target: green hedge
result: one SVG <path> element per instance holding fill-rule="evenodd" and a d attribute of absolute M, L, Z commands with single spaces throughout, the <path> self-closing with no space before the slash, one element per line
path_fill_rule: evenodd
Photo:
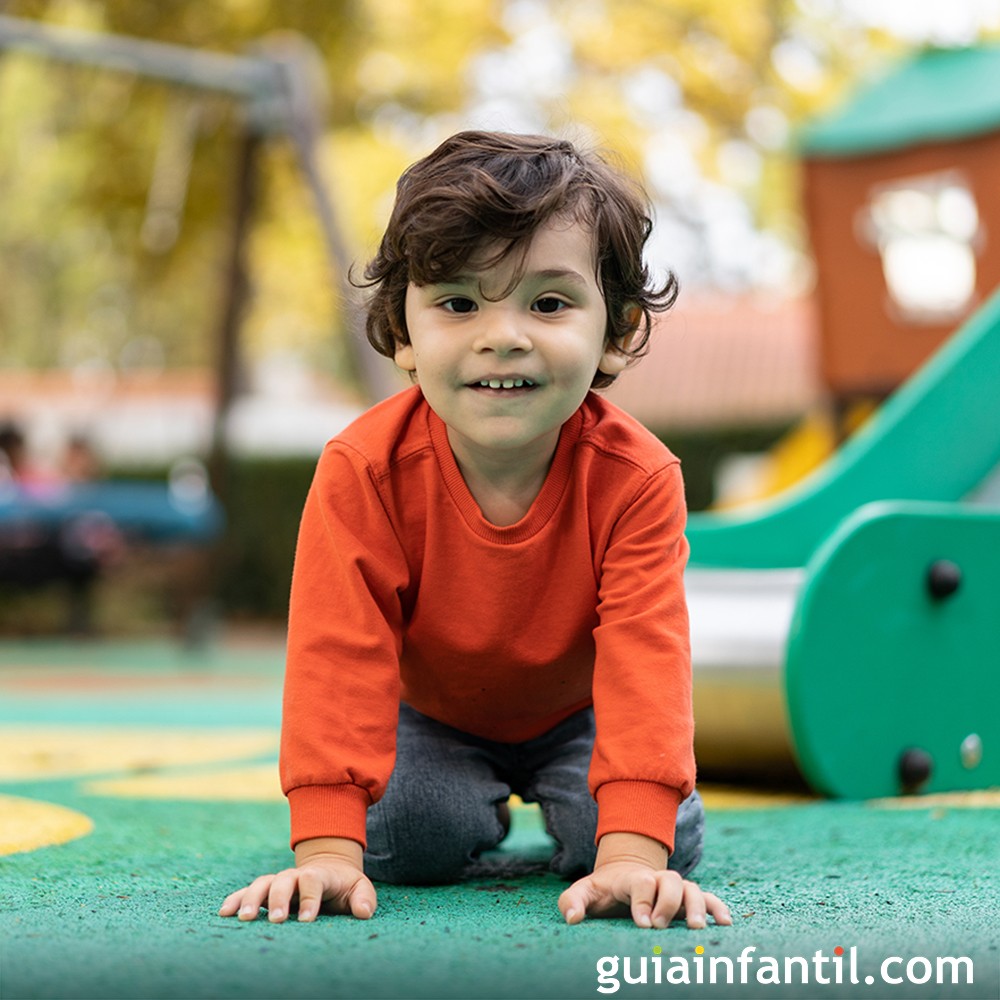
<path fill-rule="evenodd" d="M 226 513 L 225 533 L 214 555 L 212 589 L 221 616 L 282 621 L 286 618 L 296 536 L 303 506 L 316 464 L 315 457 L 299 458 L 233 458 L 227 468 L 224 502 Z M 110 469 L 111 478 L 166 481 L 167 469 L 153 467 L 138 469 Z"/>
<path fill-rule="evenodd" d="M 224 615 L 284 619 L 286 615 L 296 536 L 305 499 L 316 463 L 314 458 L 242 459 L 232 464 L 226 502 L 228 519 L 218 591 L 220 609 Z"/>

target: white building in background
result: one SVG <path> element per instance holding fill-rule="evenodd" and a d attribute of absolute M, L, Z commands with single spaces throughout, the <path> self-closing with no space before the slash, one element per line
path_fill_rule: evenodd
<path fill-rule="evenodd" d="M 56 467 L 68 439 L 79 434 L 87 439 L 107 467 L 164 467 L 183 456 L 205 457 L 210 447 L 215 408 L 215 383 L 209 370 L 151 371 L 134 370 L 124 375 L 110 368 L 82 366 L 74 370 L 31 371 L 0 367 L 0 424 L 12 419 L 24 429 L 33 459 L 43 466 Z M 364 407 L 348 398 L 329 381 L 283 359 L 270 359 L 253 373 L 250 392 L 240 397 L 231 412 L 228 428 L 229 444 L 234 454 L 248 456 L 318 456 L 325 442 L 345 427 Z"/>

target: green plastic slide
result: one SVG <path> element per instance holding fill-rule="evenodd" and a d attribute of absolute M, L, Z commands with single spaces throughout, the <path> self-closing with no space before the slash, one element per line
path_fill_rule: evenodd
<path fill-rule="evenodd" d="M 796 486 L 768 502 L 732 512 L 690 515 L 688 532 L 693 566 L 757 569 L 801 567 L 842 520 L 865 503 L 878 500 L 958 501 L 977 488 L 1000 463 L 1000 294 L 999 290 L 929 361 L 886 402 L 877 414 L 823 467 Z"/>

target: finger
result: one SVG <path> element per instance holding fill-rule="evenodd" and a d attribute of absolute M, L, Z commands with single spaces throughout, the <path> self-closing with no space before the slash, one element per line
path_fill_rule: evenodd
<path fill-rule="evenodd" d="M 656 898 L 651 914 L 651 925 L 658 929 L 666 928 L 679 911 L 683 897 L 683 881 L 679 875 L 673 871 L 664 870 L 657 873 Z"/>
<path fill-rule="evenodd" d="M 242 921 L 255 920 L 258 916 L 262 905 L 267 896 L 274 876 L 269 874 L 256 879 L 248 886 L 233 895 L 239 897 L 238 917 Z M 227 897 L 227 902 L 234 897 Z"/>
<path fill-rule="evenodd" d="M 716 896 L 714 894 L 705 892 L 704 896 L 707 912 L 711 914 L 716 924 L 723 925 L 732 925 L 732 920 L 731 911 L 727 905 Z"/>
<path fill-rule="evenodd" d="M 706 901 L 705 896 L 697 884 L 686 879 L 683 883 L 683 906 L 687 927 L 691 929 L 703 929 L 707 923 Z"/>
<path fill-rule="evenodd" d="M 348 896 L 348 905 L 353 916 L 359 919 L 368 920 L 373 914 L 377 906 L 377 897 L 374 887 L 368 878 L 360 878 L 352 888 Z"/>
<path fill-rule="evenodd" d="M 244 891 L 244 889 L 240 889 L 228 895 L 222 903 L 218 912 L 220 916 L 228 917 L 233 915 L 239 910 Z"/>
<path fill-rule="evenodd" d="M 274 876 L 267 899 L 268 920 L 273 923 L 284 922 L 287 918 L 291 908 L 292 901 L 297 892 L 300 873 L 297 869 L 287 869 Z"/>
<path fill-rule="evenodd" d="M 324 891 L 324 884 L 322 878 L 309 869 L 299 871 L 298 884 L 298 922 L 310 922 L 316 919 L 322 903 Z"/>
<path fill-rule="evenodd" d="M 588 879 L 581 879 L 574 883 L 559 896 L 558 907 L 567 924 L 573 925 L 583 921 L 592 898 Z"/>
<path fill-rule="evenodd" d="M 658 889 L 658 873 L 649 870 L 641 872 L 632 878 L 629 884 L 630 909 L 633 921 L 637 926 L 648 928 L 653 926 L 652 917 L 654 905 L 657 901 Z"/>

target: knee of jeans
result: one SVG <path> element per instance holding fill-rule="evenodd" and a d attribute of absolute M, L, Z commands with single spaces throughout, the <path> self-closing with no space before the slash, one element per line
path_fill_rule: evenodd
<path fill-rule="evenodd" d="M 590 874 L 593 870 L 596 859 L 596 845 L 592 842 L 588 844 L 576 845 L 572 848 L 568 848 L 562 845 L 558 846 L 549 864 L 550 870 L 565 880 L 572 881 Z"/>
<path fill-rule="evenodd" d="M 704 834 L 705 816 L 703 803 L 697 791 L 693 791 L 689 797 L 682 802 L 677 815 L 674 850 L 668 861 L 668 868 L 685 877 L 694 870 L 702 857 Z"/>
<path fill-rule="evenodd" d="M 404 885 L 442 885 L 458 881 L 469 862 L 468 857 L 461 857 L 456 853 L 448 858 L 438 851 L 428 852 L 412 849 L 408 847 L 385 854 L 365 853 L 365 871 L 373 881 Z"/>
<path fill-rule="evenodd" d="M 390 815 L 373 808 L 369 814 L 368 833 L 368 848 L 365 855 L 365 871 L 373 880 L 391 883 L 417 885 L 445 884 L 457 881 L 481 852 L 496 846 L 502 838 L 503 828 L 495 813 L 487 810 L 478 818 L 467 809 L 449 809 L 432 808 L 430 803 L 418 805 L 401 814 L 397 811 Z"/>

